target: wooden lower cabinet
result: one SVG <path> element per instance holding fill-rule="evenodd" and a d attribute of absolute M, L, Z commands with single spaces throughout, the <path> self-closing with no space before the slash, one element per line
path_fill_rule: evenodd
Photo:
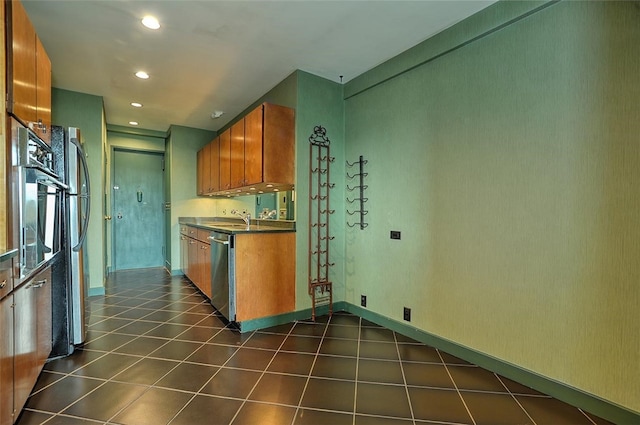
<path fill-rule="evenodd" d="M 295 310 L 295 233 L 257 233 L 237 234 L 235 240 L 236 308 L 236 321 L 239 322 L 291 312 Z"/>
<path fill-rule="evenodd" d="M 52 338 L 51 295 L 51 268 L 48 267 L 13 291 L 14 303 L 14 406 L 16 414 L 22 409 L 35 384 L 47 358 L 51 351 Z"/>
<path fill-rule="evenodd" d="M 210 244 L 199 240 L 197 241 L 198 251 L 198 256 L 197 260 L 198 268 L 198 281 L 196 285 L 210 300 L 212 295 L 211 274 L 211 255 Z"/>
<path fill-rule="evenodd" d="M 4 297 L 0 301 L 0 425 L 12 425 L 14 414 L 13 377 L 14 355 L 14 327 L 13 312 L 14 308 L 13 304 L 14 300 L 13 294 Z"/>
<path fill-rule="evenodd" d="M 190 238 L 184 234 L 180 234 L 180 259 L 181 269 L 183 274 L 188 277 L 189 273 L 188 272 L 189 261 L 188 260 L 188 250 L 189 242 Z"/>
<path fill-rule="evenodd" d="M 194 283 L 198 289 L 210 299 L 211 297 L 211 269 L 210 246 L 208 239 L 210 232 L 206 230 L 200 229 L 190 226 L 181 226 L 181 265 L 183 273 Z"/>
<path fill-rule="evenodd" d="M 37 327 L 36 288 L 32 288 L 31 283 L 25 283 L 14 291 L 14 389 L 14 403 L 16 412 L 20 411 L 24 405 L 37 379 L 39 373 L 38 366 L 38 362 L 37 343 L 36 339 L 37 333 Z"/>
<path fill-rule="evenodd" d="M 51 273 L 51 268 L 47 268 L 44 272 L 40 273 L 33 281 L 32 286 L 36 292 L 36 298 L 37 318 L 36 329 L 37 333 L 36 338 L 37 353 L 38 373 L 39 374 L 46 361 L 51 353 L 52 347 L 52 296 Z"/>
<path fill-rule="evenodd" d="M 199 256 L 198 247 L 198 241 L 194 238 L 189 238 L 188 245 L 188 265 L 187 270 L 188 272 L 187 277 L 195 284 L 200 281 L 199 274 L 199 267 L 198 260 Z"/>
<path fill-rule="evenodd" d="M 295 311 L 295 232 L 266 232 L 262 233 L 235 233 L 235 300 L 236 310 L 235 321 L 239 322 L 291 312 Z M 182 269 L 185 274 L 208 298 L 212 300 L 212 275 L 210 231 L 186 225 L 181 225 L 181 253 Z"/>

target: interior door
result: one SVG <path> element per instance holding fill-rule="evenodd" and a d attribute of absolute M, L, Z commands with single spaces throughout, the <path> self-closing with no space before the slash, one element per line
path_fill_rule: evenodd
<path fill-rule="evenodd" d="M 160 267 L 164 266 L 164 194 L 163 161 L 164 157 L 162 153 L 121 150 L 115 149 L 113 156 L 113 209 L 112 213 L 113 233 L 113 260 L 114 270 Z"/>

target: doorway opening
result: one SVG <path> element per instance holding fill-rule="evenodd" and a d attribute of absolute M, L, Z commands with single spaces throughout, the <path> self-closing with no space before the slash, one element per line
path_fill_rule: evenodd
<path fill-rule="evenodd" d="M 114 148 L 112 155 L 111 201 L 112 233 L 112 271 L 160 267 L 164 266 L 166 253 L 164 227 L 165 218 L 164 197 L 164 153 L 150 152 Z"/>

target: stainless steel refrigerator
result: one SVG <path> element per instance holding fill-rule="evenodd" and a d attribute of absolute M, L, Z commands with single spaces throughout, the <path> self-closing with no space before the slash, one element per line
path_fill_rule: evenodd
<path fill-rule="evenodd" d="M 88 290 L 89 286 L 86 238 L 90 214 L 90 184 L 88 168 L 82 142 L 80 128 L 52 126 L 52 147 L 58 160 L 59 173 L 64 176 L 65 183 L 69 187 L 65 201 L 65 211 L 63 235 L 65 255 L 62 261 L 53 270 L 54 292 L 53 296 L 54 348 L 52 356 L 63 356 L 72 353 L 74 346 L 82 345 L 85 341 L 89 317 Z"/>

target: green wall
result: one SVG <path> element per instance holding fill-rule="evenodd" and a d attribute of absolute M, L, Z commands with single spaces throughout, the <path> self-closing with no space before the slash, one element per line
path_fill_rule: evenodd
<path fill-rule="evenodd" d="M 344 136 L 344 111 L 341 85 L 299 70 L 297 76 L 296 143 L 296 223 L 297 227 L 296 240 L 296 309 L 301 310 L 311 307 L 311 299 L 308 293 L 309 273 L 308 261 L 309 241 L 309 198 L 310 148 L 309 137 L 313 134 L 315 126 L 320 125 L 326 129 L 326 134 L 330 141 L 330 155 L 336 159 L 330 164 L 330 181 L 337 184 L 330 192 L 331 208 L 336 211 L 329 219 L 330 234 L 336 238 L 330 242 L 330 262 L 335 263 L 330 269 L 329 279 L 333 282 L 334 302 L 345 300 L 346 288 L 345 283 L 344 236 L 344 194 L 345 149 Z"/>
<path fill-rule="evenodd" d="M 216 132 L 174 125 L 169 128 L 169 134 L 166 140 L 165 153 L 165 174 L 167 178 L 165 188 L 167 196 L 166 200 L 171 203 L 171 210 L 165 230 L 171 239 L 168 245 L 167 269 L 176 274 L 180 273 L 180 236 L 178 218 L 184 216 L 188 217 L 211 216 L 216 216 L 215 198 L 197 197 L 196 193 L 197 185 L 196 167 L 197 163 L 196 153 L 216 136 Z"/>
<path fill-rule="evenodd" d="M 102 97 L 53 88 L 52 93 L 52 122 L 56 125 L 68 127 L 80 127 L 90 172 L 91 194 L 91 212 L 87 237 L 87 258 L 89 269 L 89 279 L 90 295 L 104 293 L 106 239 L 103 227 L 104 200 L 102 195 L 104 188 L 104 173 L 106 161 L 105 153 L 106 149 L 106 125 Z"/>
<path fill-rule="evenodd" d="M 565 2 L 544 4 L 508 2 L 497 4 L 344 86 L 346 157 L 352 160 L 362 154 L 367 160 L 368 229 L 346 229 L 346 301 L 358 306 L 360 294 L 367 294 L 369 310 L 402 323 L 403 306 L 412 308 L 411 326 L 640 413 L 640 243 L 640 80 L 640 9 L 636 2 Z M 389 240 L 390 230 L 402 231 L 402 240 Z"/>

